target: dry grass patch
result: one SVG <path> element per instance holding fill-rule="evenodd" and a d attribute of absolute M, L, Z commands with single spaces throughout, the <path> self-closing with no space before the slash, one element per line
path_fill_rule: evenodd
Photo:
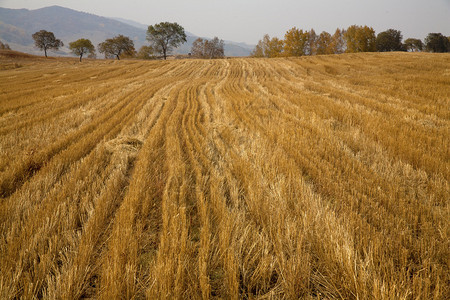
<path fill-rule="evenodd" d="M 254 299 L 447 299 L 450 292 L 449 253 L 450 146 L 450 97 L 449 54 L 417 53 L 350 54 L 303 58 L 158 61 L 153 62 L 93 60 L 80 63 L 73 59 L 38 59 L 0 52 L 0 286 L 0 298 L 33 298 L 78 299 L 87 298 Z"/>

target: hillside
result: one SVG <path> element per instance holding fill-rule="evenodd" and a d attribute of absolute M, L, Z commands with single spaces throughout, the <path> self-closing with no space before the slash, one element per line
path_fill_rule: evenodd
<path fill-rule="evenodd" d="M 5 50 L 1 49 L 0 52 L 0 64 L 5 62 L 7 60 L 11 61 L 15 61 L 28 58 L 31 59 L 38 59 L 42 58 L 40 56 L 36 56 L 21 52 L 12 50 Z"/>
<path fill-rule="evenodd" d="M 33 33 L 42 29 L 54 32 L 55 36 L 63 41 L 67 46 L 69 42 L 82 38 L 88 38 L 96 45 L 108 38 L 121 34 L 128 36 L 133 39 L 136 49 L 139 49 L 142 45 L 146 44 L 146 32 L 145 25 L 136 22 L 124 20 L 120 21 L 74 10 L 58 6 L 53 6 L 34 10 L 0 8 L 0 39 L 10 45 L 12 49 L 33 54 L 43 54 L 33 47 L 33 41 L 31 37 Z M 245 56 L 249 54 L 251 46 L 246 47 L 237 43 L 227 42 L 225 48 L 227 56 Z M 198 37 L 189 35 L 187 43 L 176 49 L 176 53 L 189 53 L 193 42 Z M 66 55 L 70 52 L 66 46 L 56 53 L 58 55 Z"/>
<path fill-rule="evenodd" d="M 448 54 L 412 53 L 363 53 L 298 58 L 146 61 L 88 60 L 79 63 L 76 58 L 57 58 L 15 62 L 23 67 L 0 72 L 0 299 L 163 299 L 447 299 L 450 291 L 449 257 L 450 141 L 450 79 Z"/>

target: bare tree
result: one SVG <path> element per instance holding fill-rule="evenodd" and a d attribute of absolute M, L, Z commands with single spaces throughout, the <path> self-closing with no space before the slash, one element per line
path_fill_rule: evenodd
<path fill-rule="evenodd" d="M 199 58 L 207 58 L 211 59 L 216 58 L 224 58 L 224 40 L 219 40 L 216 36 L 214 39 L 210 40 L 199 38 L 195 40 L 192 46 L 191 51 L 193 56 Z"/>

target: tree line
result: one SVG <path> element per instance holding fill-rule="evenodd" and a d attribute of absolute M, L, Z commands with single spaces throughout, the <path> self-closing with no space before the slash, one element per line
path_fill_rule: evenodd
<path fill-rule="evenodd" d="M 250 55 L 254 57 L 271 57 L 294 56 L 349 53 L 361 52 L 412 51 L 450 52 L 450 38 L 438 33 L 429 33 L 423 42 L 419 39 L 409 38 L 404 41 L 401 31 L 391 28 L 376 35 L 373 27 L 352 25 L 346 29 L 338 29 L 332 34 L 325 31 L 317 35 L 314 29 L 307 31 L 295 27 L 288 30 L 283 39 L 266 35 L 260 40 Z M 150 45 L 141 47 L 139 51 L 135 51 L 134 42 L 128 37 L 120 35 L 107 39 L 97 46 L 98 51 L 104 54 L 105 58 L 134 57 L 144 59 L 152 59 L 160 57 L 167 59 L 167 55 L 173 51 L 173 49 L 186 42 L 186 35 L 183 27 L 176 23 L 163 22 L 149 26 L 147 32 L 147 40 Z M 224 58 L 224 41 L 216 37 L 211 40 L 199 38 L 193 42 L 190 55 L 195 58 Z M 52 32 L 42 30 L 32 35 L 36 47 L 43 51 L 47 58 L 47 50 L 52 49 L 57 50 L 64 45 L 62 41 L 56 38 Z M 69 49 L 82 60 L 83 56 L 96 57 L 96 49 L 90 40 L 82 38 L 69 43 Z M 3 48 L 10 47 L 2 44 Z"/>
<path fill-rule="evenodd" d="M 254 57 L 271 57 L 294 56 L 332 54 L 365 52 L 409 51 L 450 52 L 450 37 L 445 36 L 440 33 L 429 33 L 423 42 L 419 39 L 409 38 L 402 42 L 403 38 L 401 31 L 393 29 L 389 29 L 376 35 L 373 27 L 353 25 L 345 29 L 338 29 L 332 34 L 325 31 L 317 35 L 313 28 L 309 31 L 295 28 L 289 29 L 285 34 L 284 39 L 280 39 L 276 37 L 271 37 L 267 34 L 260 40 L 250 55 Z"/>
<path fill-rule="evenodd" d="M 163 22 L 158 24 L 149 26 L 147 32 L 147 39 L 150 43 L 150 46 L 145 46 L 141 48 L 140 52 L 149 53 L 160 53 L 165 60 L 168 54 L 173 48 L 178 46 L 182 43 L 186 42 L 186 35 L 183 27 L 175 23 Z M 98 44 L 97 48 L 99 52 L 104 54 L 106 58 L 117 58 L 119 61 L 121 56 L 135 56 L 136 52 L 133 40 L 123 35 L 118 35 Z M 35 46 L 39 49 L 44 51 L 45 56 L 47 57 L 47 50 L 52 49 L 57 50 L 64 45 L 62 41 L 56 38 L 53 33 L 45 30 L 40 30 L 32 35 L 35 42 Z M 82 60 L 84 55 L 88 55 L 91 57 L 96 57 L 96 49 L 89 39 L 82 38 L 69 43 L 69 49 Z"/>
<path fill-rule="evenodd" d="M 117 58 L 119 61 L 121 56 L 148 59 L 157 58 L 158 53 L 162 58 L 167 59 L 167 55 L 173 51 L 173 49 L 186 42 L 186 35 L 183 27 L 176 23 L 162 22 L 161 23 L 149 26 L 147 32 L 147 41 L 151 44 L 148 46 L 142 46 L 138 53 L 135 49 L 133 40 L 123 35 L 118 35 L 98 44 L 97 48 L 99 52 L 104 54 L 105 58 Z M 192 56 L 198 58 L 219 58 L 224 57 L 224 42 L 216 37 L 210 40 L 199 38 L 193 43 L 192 50 Z M 40 30 L 32 35 L 36 47 L 44 51 L 45 57 L 47 57 L 47 51 L 51 49 L 56 50 L 64 46 L 63 42 L 55 37 L 54 33 L 44 30 Z M 96 49 L 89 39 L 82 38 L 69 43 L 69 48 L 73 54 L 78 55 L 81 63 L 83 56 L 88 55 L 88 57 L 96 57 Z"/>

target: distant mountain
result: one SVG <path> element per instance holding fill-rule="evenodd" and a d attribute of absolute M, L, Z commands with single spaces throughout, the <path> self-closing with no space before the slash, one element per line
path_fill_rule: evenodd
<path fill-rule="evenodd" d="M 148 27 L 149 26 L 132 20 L 116 17 L 114 17 L 110 19 L 113 19 L 121 22 L 138 28 L 143 29 L 147 31 Z M 192 33 L 185 30 L 186 35 L 188 36 L 197 37 L 196 35 Z"/>
<path fill-rule="evenodd" d="M 33 54 L 37 54 L 42 55 L 42 51 L 37 50 L 34 46 L 34 42 L 31 36 L 34 33 L 42 29 L 53 32 L 55 36 L 63 41 L 65 45 L 56 55 L 71 55 L 67 46 L 69 42 L 74 41 L 80 38 L 88 38 L 96 45 L 101 42 L 118 34 L 122 34 L 131 38 L 134 42 L 137 50 L 142 46 L 147 44 L 146 37 L 146 33 L 147 25 L 142 24 L 129 20 L 118 18 L 112 19 L 70 9 L 58 6 L 52 6 L 34 10 L 0 8 L 0 40 L 9 44 L 12 49 Z M 245 56 L 249 55 L 252 46 L 228 41 L 225 44 L 225 54 L 228 56 Z M 177 54 L 184 54 L 189 53 L 193 42 L 198 36 L 188 33 L 187 42 L 173 51 Z"/>
<path fill-rule="evenodd" d="M 0 8 L 0 40 L 6 41 L 12 48 L 17 50 L 35 54 L 42 54 L 33 46 L 34 42 L 31 35 L 35 32 L 43 29 L 54 33 L 56 37 L 62 40 L 67 47 L 69 42 L 74 41 L 80 38 L 88 38 L 96 45 L 108 38 L 121 34 L 128 36 L 134 40 L 137 49 L 145 43 L 145 30 L 134 27 L 112 19 L 102 17 L 57 6 L 43 8 L 34 10 Z M 70 52 L 66 46 L 58 54 L 62 55 Z"/>
<path fill-rule="evenodd" d="M 112 19 L 129 25 L 140 29 L 147 30 L 148 27 L 149 26 L 138 22 L 126 19 L 117 17 L 113 17 L 115 18 L 110 18 Z"/>

